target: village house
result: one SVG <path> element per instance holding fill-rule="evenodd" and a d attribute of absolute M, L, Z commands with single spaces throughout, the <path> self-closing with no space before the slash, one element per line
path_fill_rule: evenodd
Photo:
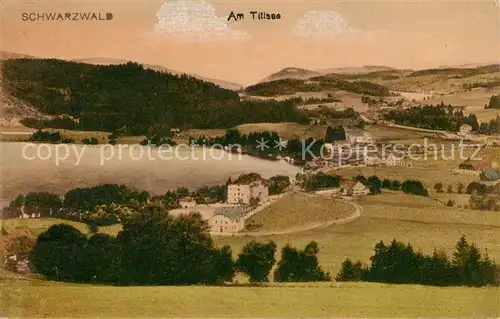
<path fill-rule="evenodd" d="M 208 221 L 210 228 L 210 233 L 235 233 L 240 231 L 245 228 L 245 217 L 249 212 L 248 208 L 239 206 L 233 207 L 222 207 L 216 208 L 214 214 Z"/>
<path fill-rule="evenodd" d="M 488 175 L 488 179 L 492 177 L 495 178 L 498 170 L 498 164 L 499 160 L 498 159 L 499 155 L 488 156 L 486 155 L 481 157 L 481 159 L 473 160 L 475 159 L 468 159 L 459 165 L 455 172 L 461 174 L 470 174 L 478 176 L 482 175 Z"/>
<path fill-rule="evenodd" d="M 363 130 L 353 130 L 349 131 L 346 131 L 346 139 L 349 143 L 353 145 L 358 144 L 369 144 L 373 143 L 373 139 L 371 135 L 367 132 Z"/>
<path fill-rule="evenodd" d="M 19 273 L 27 274 L 30 273 L 29 262 L 29 253 L 18 253 L 20 254 L 15 254 L 8 256 L 9 257 L 5 260 L 5 264 L 4 266 L 10 269 L 14 270 Z"/>
<path fill-rule="evenodd" d="M 461 174 L 468 174 L 475 175 L 479 176 L 481 173 L 478 163 L 470 160 L 466 160 L 459 165 L 457 170 L 456 171 Z"/>
<path fill-rule="evenodd" d="M 365 162 L 365 165 L 368 166 L 375 166 L 379 165 L 380 161 L 380 159 L 376 156 L 368 156 L 364 158 Z"/>
<path fill-rule="evenodd" d="M 401 166 L 402 160 L 403 162 L 403 158 L 404 157 L 393 154 L 389 154 L 385 160 L 385 165 L 388 166 L 394 167 L 397 166 Z"/>
<path fill-rule="evenodd" d="M 181 207 L 182 208 L 194 208 L 196 205 L 196 200 L 189 196 L 184 196 L 186 197 L 182 197 L 179 199 L 179 203 Z"/>
<path fill-rule="evenodd" d="M 457 132 L 457 137 L 464 140 L 470 140 L 472 137 L 472 133 L 471 135 L 472 128 L 471 126 L 467 124 L 463 124 L 460 128 L 458 134 Z"/>
<path fill-rule="evenodd" d="M 251 199 L 255 199 L 261 201 L 269 195 L 269 191 L 267 181 L 260 176 L 261 175 L 254 173 L 242 175 L 236 180 L 228 185 L 228 189 L 227 202 L 230 204 L 240 204 L 247 205 L 250 203 Z"/>
<path fill-rule="evenodd" d="M 343 181 L 340 186 L 341 190 L 340 191 L 341 194 L 345 196 L 361 196 L 368 195 L 370 191 L 369 190 L 366 186 L 359 181 L 349 180 L 347 181 Z"/>
<path fill-rule="evenodd" d="M 402 153 L 390 153 L 383 162 L 386 166 L 393 167 L 403 166 L 404 167 L 411 167 L 412 163 L 406 159 L 404 154 Z"/>

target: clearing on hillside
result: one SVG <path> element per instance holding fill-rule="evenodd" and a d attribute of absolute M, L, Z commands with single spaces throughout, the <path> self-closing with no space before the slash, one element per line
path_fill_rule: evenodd
<path fill-rule="evenodd" d="M 34 218 L 36 219 L 28 218 L 16 218 L 14 219 L 5 219 L 0 222 L 1 226 L 9 231 L 14 230 L 19 228 L 28 230 L 32 233 L 37 236 L 48 229 L 50 226 L 58 224 L 66 224 L 70 225 L 74 227 L 84 234 L 90 234 L 89 229 L 85 223 L 78 222 L 55 218 Z M 106 233 L 112 235 L 116 235 L 121 229 L 121 225 L 117 224 L 115 225 L 107 226 L 103 226 L 99 227 L 99 233 Z"/>
<path fill-rule="evenodd" d="M 355 212 L 353 206 L 337 199 L 306 193 L 294 193 L 280 199 L 276 202 L 251 217 L 247 221 L 247 225 L 254 223 L 261 226 L 252 230 L 257 231 L 271 231 L 292 230 L 299 227 L 307 227 L 308 224 L 312 225 L 322 223 L 326 223 L 333 220 L 349 216 Z"/>

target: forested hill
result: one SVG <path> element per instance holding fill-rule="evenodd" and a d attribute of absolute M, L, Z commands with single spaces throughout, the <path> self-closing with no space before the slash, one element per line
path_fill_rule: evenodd
<path fill-rule="evenodd" d="M 53 59 L 12 59 L 3 61 L 2 70 L 4 90 L 9 94 L 27 102 L 43 113 L 53 115 L 69 115 L 77 119 L 72 128 L 83 130 L 122 131 L 131 134 L 144 134 L 153 126 L 161 125 L 185 128 L 225 128 L 247 122 L 305 121 L 305 116 L 297 110 L 291 101 L 241 102 L 236 92 L 197 79 L 186 75 L 178 75 L 146 69 L 136 63 L 130 62 L 120 65 L 93 65 Z"/>
<path fill-rule="evenodd" d="M 365 81 L 349 81 L 340 79 L 338 75 L 327 75 L 325 76 L 318 76 L 306 80 L 302 79 L 290 78 L 258 83 L 252 86 L 248 86 L 245 90 L 246 93 L 259 96 L 273 96 L 293 94 L 299 92 L 321 92 L 327 90 L 340 90 L 360 94 L 376 96 L 387 96 L 391 95 L 390 90 L 385 86 Z"/>

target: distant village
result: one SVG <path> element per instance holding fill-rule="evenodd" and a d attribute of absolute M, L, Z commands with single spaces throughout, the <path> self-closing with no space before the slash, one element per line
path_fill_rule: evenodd
<path fill-rule="evenodd" d="M 227 184 L 227 198 L 226 202 L 222 202 L 210 204 L 198 204 L 194 198 L 188 196 L 180 198 L 179 202 L 181 207 L 170 211 L 170 214 L 174 216 L 196 212 L 200 214 L 204 220 L 207 220 L 210 227 L 210 232 L 217 235 L 232 234 L 239 232 L 245 229 L 246 225 L 245 221 L 255 214 L 282 197 L 283 194 L 269 195 L 269 180 L 264 179 L 259 174 L 253 173 L 241 175 L 235 180 Z M 364 196 L 370 193 L 369 188 L 360 181 L 346 180 L 341 182 L 339 187 L 331 188 L 316 192 L 319 194 L 325 194 L 329 196 Z M 293 178 L 290 184 L 286 191 L 290 192 L 300 188 L 296 184 Z"/>

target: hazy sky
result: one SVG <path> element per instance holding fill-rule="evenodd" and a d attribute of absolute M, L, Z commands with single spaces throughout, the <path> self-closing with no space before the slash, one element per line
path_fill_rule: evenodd
<path fill-rule="evenodd" d="M 244 84 L 253 83 L 282 68 L 291 66 L 313 69 L 320 69 L 351 65 L 385 65 L 403 68 L 422 68 L 458 64 L 499 61 L 500 53 L 500 0 L 434 1 L 315 1 L 311 0 L 303 1 L 203 1 L 199 0 L 179 1 L 56 1 L 15 1 L 3 0 L 2 5 L 2 50 L 38 56 L 69 59 L 98 57 L 124 59 L 164 66 L 171 69 Z M 106 21 L 23 21 L 23 14 L 61 13 L 76 13 L 94 12 L 103 14 L 110 12 L 114 18 Z M 280 12 L 281 20 L 253 20 L 249 11 Z M 245 13 L 245 20 L 226 21 L 231 11 Z"/>

